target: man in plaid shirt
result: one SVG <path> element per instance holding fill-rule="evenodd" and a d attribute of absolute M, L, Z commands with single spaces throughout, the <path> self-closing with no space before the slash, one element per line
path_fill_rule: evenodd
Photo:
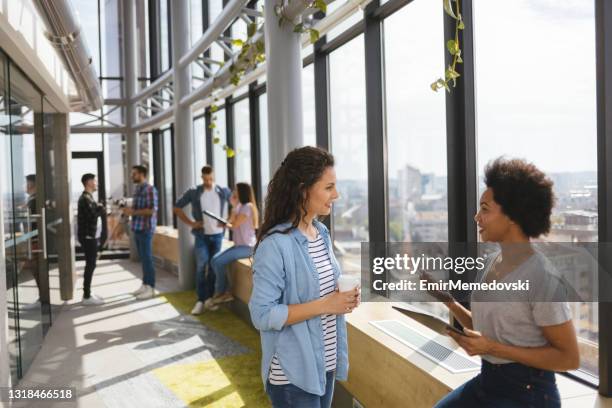
<path fill-rule="evenodd" d="M 145 166 L 137 165 L 132 168 L 132 179 L 136 186 L 132 207 L 123 209 L 125 214 L 132 216 L 131 228 L 134 233 L 135 241 L 143 269 L 143 285 L 133 294 L 138 300 L 147 299 L 153 297 L 155 293 L 154 289 L 155 285 L 155 270 L 153 265 L 152 250 L 152 240 L 157 222 L 158 200 L 158 193 L 155 187 L 151 185 L 147 182 L 148 169 Z"/>

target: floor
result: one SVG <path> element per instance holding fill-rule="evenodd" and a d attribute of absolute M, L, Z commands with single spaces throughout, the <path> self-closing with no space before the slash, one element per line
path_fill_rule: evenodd
<path fill-rule="evenodd" d="M 152 299 L 137 302 L 130 294 L 140 286 L 140 265 L 126 260 L 113 261 L 100 261 L 93 280 L 93 292 L 107 300 L 103 306 L 80 306 L 80 292 L 75 300 L 63 303 L 59 299 L 55 276 L 51 276 L 52 302 L 57 304 L 53 325 L 32 365 L 21 382 L 21 386 L 74 387 L 77 397 L 75 402 L 52 403 L 48 401 L 14 406 L 51 407 L 174 407 L 195 406 L 218 407 L 264 407 L 268 404 L 259 375 L 259 341 L 256 331 L 225 309 L 195 317 L 188 314 L 196 299 L 193 291 L 179 292 L 177 277 L 167 272 L 157 271 L 157 288 L 161 294 Z M 76 287 L 81 288 L 83 263 L 77 262 L 79 278 Z"/>

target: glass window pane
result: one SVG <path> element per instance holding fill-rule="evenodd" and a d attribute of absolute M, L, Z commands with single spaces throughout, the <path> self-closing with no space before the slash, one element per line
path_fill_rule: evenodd
<path fill-rule="evenodd" d="M 328 41 L 329 41 L 338 36 L 344 32 L 358 22 L 363 19 L 363 12 L 361 9 L 357 9 L 356 11 L 347 18 L 341 22 L 334 28 L 328 32 L 326 36 Z M 327 14 L 330 15 L 337 9 L 346 3 L 342 1 L 334 1 L 328 6 L 327 10 Z"/>
<path fill-rule="evenodd" d="M 202 16 L 202 7 L 203 3 L 202 0 L 191 0 L 190 3 L 191 8 L 190 9 L 191 25 L 190 29 L 191 37 L 191 43 L 192 45 L 200 39 L 203 33 Z"/>
<path fill-rule="evenodd" d="M 523 0 L 508 2 L 497 0 L 476 0 L 474 5 L 476 74 L 478 125 L 478 167 L 480 176 L 486 163 L 500 156 L 523 158 L 532 162 L 553 179 L 557 202 L 553 212 L 553 226 L 549 235 L 541 239 L 557 242 L 597 241 L 597 222 L 588 222 L 597 219 L 597 160 L 595 35 L 594 2 L 558 2 L 552 7 L 546 3 Z M 574 304 L 572 308 L 581 348 L 581 368 L 597 376 L 598 340 L 597 306 L 590 304 Z M 511 41 L 500 42 L 512 31 Z M 499 9 L 504 9 L 504 18 L 499 18 Z M 560 63 L 559 56 L 571 56 Z M 521 57 L 507 58 L 511 55 Z"/>
<path fill-rule="evenodd" d="M 103 151 L 102 134 L 70 134 L 70 147 L 71 151 L 75 152 L 82 151 Z"/>
<path fill-rule="evenodd" d="M 89 51 L 93 61 L 93 65 L 97 73 L 100 73 L 99 33 L 98 18 L 98 5 L 96 1 L 86 0 L 73 0 L 72 4 L 81 25 L 81 33 L 85 35 L 85 37 Z"/>
<path fill-rule="evenodd" d="M 203 115 L 195 119 L 193 126 L 194 150 L 194 169 L 195 179 L 198 184 L 201 177 L 201 169 L 206 163 L 206 141 L 205 122 L 205 118 Z"/>
<path fill-rule="evenodd" d="M 340 196 L 333 206 L 333 232 L 335 245 L 341 248 L 339 258 L 344 274 L 360 274 L 360 246 L 362 241 L 368 241 L 368 182 L 367 165 L 367 143 L 366 122 L 364 41 L 361 35 L 330 54 L 330 90 L 332 150 L 336 160 L 337 186 Z"/>
<path fill-rule="evenodd" d="M 443 15 L 437 2 L 414 1 L 384 21 L 388 148 L 388 220 L 389 241 L 424 242 L 443 242 L 448 240 L 447 202 L 445 96 L 441 93 L 432 92 L 429 86 L 432 76 L 444 69 L 443 28 Z"/>
<path fill-rule="evenodd" d="M 385 56 L 386 106 L 388 141 L 388 241 L 407 242 L 444 242 L 448 240 L 445 97 L 442 93 L 433 93 L 429 86 L 432 76 L 444 69 L 443 26 L 443 15 L 437 2 L 415 1 L 404 7 L 384 21 Z M 449 318 L 448 309 L 439 302 L 419 302 L 418 306 L 445 319 Z"/>
<path fill-rule="evenodd" d="M 304 145 L 316 146 L 316 127 L 314 81 L 314 64 L 310 64 L 304 68 L 302 74 L 302 85 L 303 93 L 302 97 L 303 101 L 303 111 Z"/>
<path fill-rule="evenodd" d="M 260 146 L 260 156 L 261 172 L 262 200 L 265 200 L 267 189 L 271 175 L 270 176 L 269 147 L 268 122 L 267 101 L 267 94 L 262 94 L 259 98 Z"/>
<path fill-rule="evenodd" d="M 227 154 L 223 147 L 226 145 L 226 117 L 225 110 L 221 109 L 212 115 L 216 118 L 215 122 L 216 126 L 213 130 L 213 159 L 216 185 L 224 186 L 228 186 L 227 158 Z"/>
<path fill-rule="evenodd" d="M 236 177 L 236 182 L 244 182 L 251 183 L 251 154 L 249 112 L 249 101 L 248 98 L 242 100 L 234 105 L 235 147 L 234 145 L 235 155 L 234 161 L 235 165 Z"/>
<path fill-rule="evenodd" d="M 104 97 L 109 98 L 121 98 L 123 91 L 123 80 L 116 80 L 101 80 L 101 85 Z M 109 109 L 107 106 L 103 109 Z M 114 111 L 115 113 L 120 111 Z"/>
<path fill-rule="evenodd" d="M 174 194 L 173 189 L 174 183 L 173 172 L 174 162 L 173 158 L 172 135 L 171 129 L 167 128 L 162 132 L 163 152 L 163 183 L 164 207 L 165 213 L 164 215 L 165 225 L 169 226 L 173 226 L 173 212 L 172 212 L 174 201 Z"/>
<path fill-rule="evenodd" d="M 209 0 L 208 4 L 209 10 L 209 26 L 212 25 L 217 18 L 221 12 L 223 8 L 223 1 L 221 0 Z"/>
<path fill-rule="evenodd" d="M 106 170 L 106 178 L 107 198 L 117 198 L 124 197 L 126 193 L 125 176 L 125 169 L 123 163 L 123 134 L 105 134 L 107 144 L 105 148 L 105 160 L 108 166 Z"/>
<path fill-rule="evenodd" d="M 114 77 L 122 77 L 122 70 L 121 66 L 122 62 L 121 54 L 122 50 L 122 40 L 123 36 L 121 30 L 120 18 L 121 14 L 121 3 L 117 0 L 106 0 L 100 2 L 101 10 L 102 14 L 101 19 L 102 23 L 101 32 L 101 43 L 103 52 L 102 59 L 102 69 L 101 76 Z"/>
<path fill-rule="evenodd" d="M 161 66 L 162 72 L 166 71 L 170 66 L 170 32 L 169 27 L 168 0 L 160 0 L 160 34 L 161 42 L 160 47 L 161 57 Z"/>

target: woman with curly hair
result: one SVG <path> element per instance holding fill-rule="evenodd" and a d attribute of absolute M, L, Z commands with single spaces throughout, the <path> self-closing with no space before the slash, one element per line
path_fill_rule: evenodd
<path fill-rule="evenodd" d="M 333 252 L 328 229 L 317 218 L 330 215 L 333 201 L 338 198 L 333 156 L 321 148 L 304 147 L 290 152 L 275 173 L 268 186 L 263 223 L 258 233 L 253 266 L 253 289 L 249 304 L 252 321 L 261 334 L 262 350 L 261 373 L 265 388 L 275 408 L 304 407 L 330 408 L 332 400 L 335 378 L 346 380 L 348 372 L 347 336 L 344 315 L 359 305 L 359 288 L 341 293 L 336 288 L 341 271 Z"/>
<path fill-rule="evenodd" d="M 576 335 L 567 301 L 547 301 L 542 293 L 559 285 L 551 263 L 530 245 L 530 240 L 548 232 L 550 228 L 550 218 L 554 202 L 551 180 L 534 165 L 523 160 L 499 158 L 485 166 L 485 183 L 487 188 L 481 196 L 479 210 L 475 217 L 482 241 L 498 243 L 501 250 L 494 254 L 478 278 L 481 282 L 508 281 L 524 276 L 528 270 L 538 283 L 532 284 L 528 293 L 505 302 L 482 291 L 473 291 L 470 311 L 451 297 L 444 303 L 463 327 L 464 335 L 448 331 L 449 335 L 471 355 L 480 355 L 482 359 L 481 373 L 455 390 L 437 403 L 436 408 L 463 407 L 560 407 L 560 399 L 553 372 L 573 370 L 579 368 L 579 354 Z"/>

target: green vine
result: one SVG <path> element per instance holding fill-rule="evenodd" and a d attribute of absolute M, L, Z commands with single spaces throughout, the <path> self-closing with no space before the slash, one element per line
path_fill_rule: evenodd
<path fill-rule="evenodd" d="M 219 132 L 217 129 L 216 121 L 217 119 L 216 113 L 219 109 L 217 104 L 218 98 L 214 98 L 214 103 L 210 106 L 211 118 L 210 123 L 208 127 L 212 130 L 213 134 L 213 141 L 212 139 L 213 144 L 219 144 L 220 142 Z M 221 147 L 225 151 L 228 158 L 231 158 L 235 156 L 235 151 L 230 147 L 226 144 Z"/>
<path fill-rule="evenodd" d="M 456 69 L 457 64 L 463 63 L 461 52 L 459 36 L 459 32 L 465 28 L 462 16 L 460 12 L 460 0 L 443 0 L 444 4 L 444 9 L 447 14 L 454 19 L 456 23 L 455 30 L 455 38 L 447 41 L 446 46 L 448 51 L 453 58 L 452 63 L 446 68 L 444 78 L 439 78 L 430 85 L 432 90 L 437 92 L 440 89 L 444 88 L 450 93 L 450 84 L 452 81 L 452 86 L 456 87 L 456 79 L 461 76 Z M 456 6 L 456 10 L 453 10 L 452 5 L 454 2 Z"/>
<path fill-rule="evenodd" d="M 255 42 L 251 41 L 260 27 L 254 22 L 247 26 L 247 40 L 237 39 L 230 40 L 232 45 L 240 49 L 240 52 L 234 64 L 230 65 L 229 70 L 231 75 L 230 80 L 232 85 L 237 86 L 246 72 L 265 60 L 265 48 L 263 40 L 259 40 Z M 218 111 L 217 98 L 215 97 L 213 103 L 210 107 L 211 117 L 210 123 L 208 127 L 213 131 L 213 144 L 220 144 L 220 138 L 216 123 L 217 117 L 215 113 Z M 236 155 L 236 151 L 225 143 L 221 148 L 225 151 L 228 158 L 232 158 Z M 219 63 L 220 68 L 224 66 L 224 62 Z"/>
<path fill-rule="evenodd" d="M 265 46 L 263 40 L 251 41 L 261 26 L 258 26 L 255 21 L 247 26 L 247 36 L 246 40 L 238 39 L 231 40 L 231 44 L 241 50 L 238 56 L 229 69 L 231 75 L 230 82 L 233 86 L 238 86 L 245 73 L 256 66 L 257 64 L 265 61 Z M 320 37 L 318 30 L 314 29 L 311 22 L 302 22 L 293 25 L 293 32 L 298 33 L 309 33 L 310 41 L 314 44 Z M 214 102 L 210 105 L 211 118 L 209 126 L 213 133 L 213 144 L 220 144 L 220 139 L 216 124 L 218 107 L 217 102 L 219 98 L 214 98 Z M 312 0 L 308 5 L 309 8 L 314 8 L 324 13 L 328 10 L 325 0 Z M 278 4 L 275 8 L 275 12 L 278 17 L 278 21 L 279 27 L 289 20 L 284 17 L 282 11 L 282 5 Z M 235 150 L 226 144 L 221 147 L 225 151 L 228 158 L 233 158 L 236 154 Z M 212 61 L 218 64 L 220 68 L 224 66 L 224 62 Z"/>
<path fill-rule="evenodd" d="M 318 30 L 314 29 L 311 22 L 302 22 L 295 24 L 287 19 L 283 14 L 282 6 L 281 4 L 277 4 L 274 11 L 278 18 L 278 23 L 280 28 L 285 22 L 293 23 L 293 32 L 298 33 L 309 33 L 310 41 L 313 45 L 320 38 L 320 34 Z M 310 8 L 317 9 L 322 12 L 326 14 L 327 8 L 327 3 L 323 0 L 313 0 L 309 2 L 307 7 Z"/>
<path fill-rule="evenodd" d="M 255 67 L 257 64 L 265 61 L 265 46 L 263 40 L 261 39 L 255 42 L 251 41 L 260 27 L 256 23 L 252 23 L 247 26 L 247 40 L 236 39 L 232 40 L 232 45 L 241 49 L 234 64 L 230 68 L 231 77 L 230 81 L 235 87 L 239 84 L 242 78 L 247 71 Z"/>

